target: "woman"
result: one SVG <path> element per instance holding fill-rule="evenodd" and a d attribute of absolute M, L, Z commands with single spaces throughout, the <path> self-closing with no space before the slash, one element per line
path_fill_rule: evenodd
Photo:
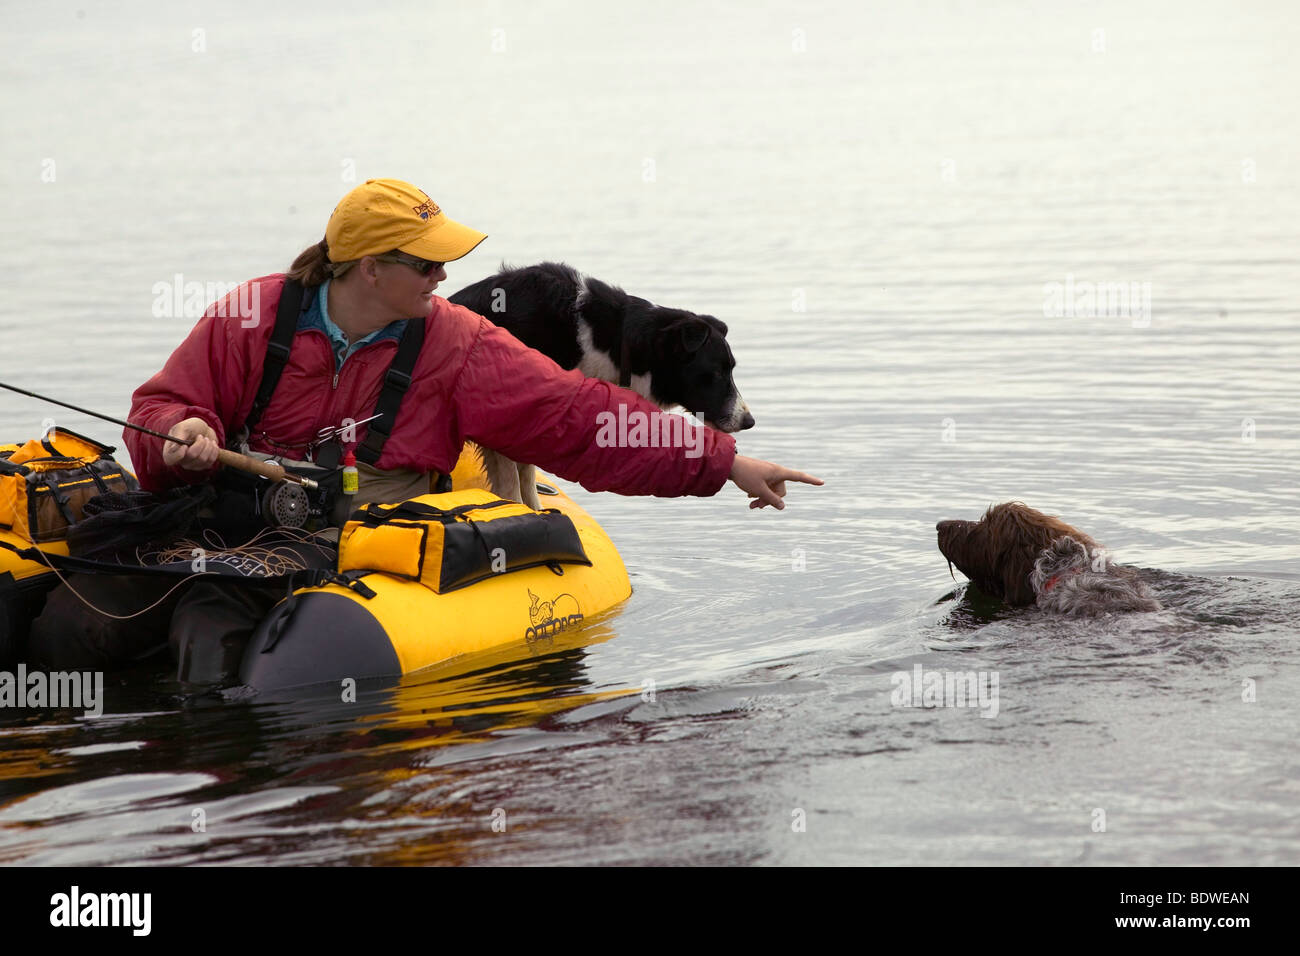
<path fill-rule="evenodd" d="M 251 450 L 273 453 L 300 451 L 319 429 L 370 415 L 404 319 L 424 315 L 430 331 L 380 465 L 384 469 L 449 472 L 466 438 L 594 489 L 669 496 L 714 494 L 728 478 L 756 500 L 751 505 L 782 507 L 786 480 L 822 483 L 810 475 L 735 454 L 734 438 L 703 428 L 704 455 L 690 459 L 674 448 L 600 448 L 595 441 L 598 413 L 625 404 L 648 413 L 659 410 L 635 394 L 560 368 L 487 321 L 432 294 L 446 275 L 444 264 L 468 254 L 486 236 L 446 218 L 424 192 L 397 180 L 369 180 L 346 195 L 329 219 L 324 242 L 306 249 L 289 272 L 307 286 L 320 285 L 317 305 L 326 323 L 301 322 L 283 383 L 267 407 L 249 443 Z M 131 420 L 196 441 L 190 446 L 162 443 L 132 431 L 125 436 L 143 486 L 159 490 L 213 471 L 219 449 L 251 407 L 283 278 L 274 276 L 254 281 L 260 294 L 241 298 L 261 302 L 257 316 L 203 319 L 160 372 L 135 393 Z M 360 370 L 348 367 L 360 355 L 369 359 Z"/>
<path fill-rule="evenodd" d="M 133 394 L 132 422 L 193 441 L 187 446 L 126 431 L 125 438 L 142 487 L 155 491 L 212 479 L 220 447 L 239 444 L 254 452 L 304 458 L 321 430 L 368 419 L 379 402 L 386 375 L 409 328 L 422 321 L 424 336 L 394 420 L 380 420 L 389 433 L 382 442 L 369 441 L 372 426 L 358 425 L 352 440 L 378 452 L 372 463 L 360 465 L 361 487 L 353 503 L 399 500 L 429 491 L 437 475 L 450 473 L 467 439 L 598 491 L 669 496 L 714 494 L 729 479 L 754 499 L 750 507 L 784 507 L 785 481 L 823 483 L 811 475 L 736 454 L 733 437 L 703 426 L 684 447 L 604 447 L 596 441 L 601 413 L 640 410 L 654 420 L 659 409 L 634 393 L 561 367 L 485 319 L 433 294 L 446 275 L 444 264 L 470 253 L 486 236 L 447 218 L 425 193 L 404 181 L 369 180 L 343 197 L 328 221 L 324 240 L 301 253 L 288 274 L 306 289 L 283 370 L 268 399 L 254 411 L 286 275 L 257 278 L 210 308 L 160 371 Z M 229 671 L 261 614 L 249 613 L 248 598 L 228 599 L 199 584 L 180 600 L 169 629 L 184 680 L 220 679 L 211 670 Z M 123 639 L 105 640 L 96 626 L 74 643 L 107 649 Z M 232 601 L 229 615 L 216 612 L 212 602 Z M 184 613 L 192 602 L 202 604 L 202 615 Z"/>

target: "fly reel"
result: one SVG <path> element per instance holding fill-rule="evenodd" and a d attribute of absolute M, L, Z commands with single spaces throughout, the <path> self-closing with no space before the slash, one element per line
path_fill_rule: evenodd
<path fill-rule="evenodd" d="M 262 500 L 262 511 L 267 521 L 271 526 L 293 529 L 300 529 L 306 525 L 310 512 L 310 500 L 307 492 L 301 485 L 285 481 L 281 481 L 273 484 L 264 494 Z"/>

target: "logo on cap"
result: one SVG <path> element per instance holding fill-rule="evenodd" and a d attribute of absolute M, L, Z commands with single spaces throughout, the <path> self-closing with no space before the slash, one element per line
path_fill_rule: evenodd
<path fill-rule="evenodd" d="M 427 220 L 432 217 L 440 214 L 440 209 L 425 193 L 426 197 L 424 202 L 411 208 L 422 220 Z"/>

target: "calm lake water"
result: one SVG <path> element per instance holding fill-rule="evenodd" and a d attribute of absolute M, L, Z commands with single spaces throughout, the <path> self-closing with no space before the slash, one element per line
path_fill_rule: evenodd
<path fill-rule="evenodd" d="M 921 3 L 866 10 L 855 4 L 662 4 L 614 12 L 600 4 L 392 4 L 391 13 L 318 2 L 311 18 L 259 4 L 81 3 L 9 9 L 0 43 L 0 232 L 2 379 L 118 416 L 193 324 L 193 315 L 154 315 L 158 283 L 234 282 L 286 268 L 349 188 L 372 175 L 406 178 L 491 239 L 449 270 L 448 293 L 509 264 L 557 259 L 660 303 L 715 314 L 729 324 L 739 384 L 757 420 L 740 450 L 824 476 L 824 488 L 793 487 L 785 513 L 751 512 L 733 485 L 711 499 L 663 500 L 574 493 L 617 542 L 633 579 L 633 598 L 606 617 L 546 648 L 519 648 L 365 692 L 361 700 L 180 700 L 163 684 L 111 680 L 105 715 L 0 713 L 0 862 L 29 864 L 180 863 L 1293 864 L 1300 859 L 1300 647 L 1300 406 L 1297 310 L 1300 124 L 1294 114 L 1300 22 L 1288 5 Z M 934 523 L 1014 498 L 1061 516 L 1153 575 L 1165 611 L 1079 623 L 969 601 L 935 547 Z M 890 694 L 918 665 L 925 672 L 980 672 L 998 679 L 997 707 L 896 707 Z M 117 442 L 117 428 L 11 395 L 0 402 L 0 435 L 23 441 L 51 414 L 72 429 Z"/>

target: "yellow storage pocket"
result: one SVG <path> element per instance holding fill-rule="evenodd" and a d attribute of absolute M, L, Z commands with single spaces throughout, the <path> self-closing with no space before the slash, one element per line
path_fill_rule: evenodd
<path fill-rule="evenodd" d="M 66 538 L 69 527 L 82 519 L 85 503 L 98 495 L 138 490 L 136 480 L 110 456 L 114 449 L 66 430 L 52 429 L 44 438 L 31 440 L 21 446 L 0 446 L 0 523 L 35 544 Z"/>
<path fill-rule="evenodd" d="M 424 524 L 394 521 L 390 523 L 373 526 L 351 522 L 344 529 L 340 537 L 340 570 L 372 570 L 420 581 L 430 528 Z"/>
<path fill-rule="evenodd" d="M 425 495 L 394 505 L 371 504 L 360 510 L 344 525 L 339 544 L 339 571 L 381 572 L 419 582 L 439 594 L 464 587 L 493 575 L 541 565 L 590 564 L 572 520 L 557 510 L 536 512 L 521 503 L 503 500 L 480 488 L 458 492 Z"/>

